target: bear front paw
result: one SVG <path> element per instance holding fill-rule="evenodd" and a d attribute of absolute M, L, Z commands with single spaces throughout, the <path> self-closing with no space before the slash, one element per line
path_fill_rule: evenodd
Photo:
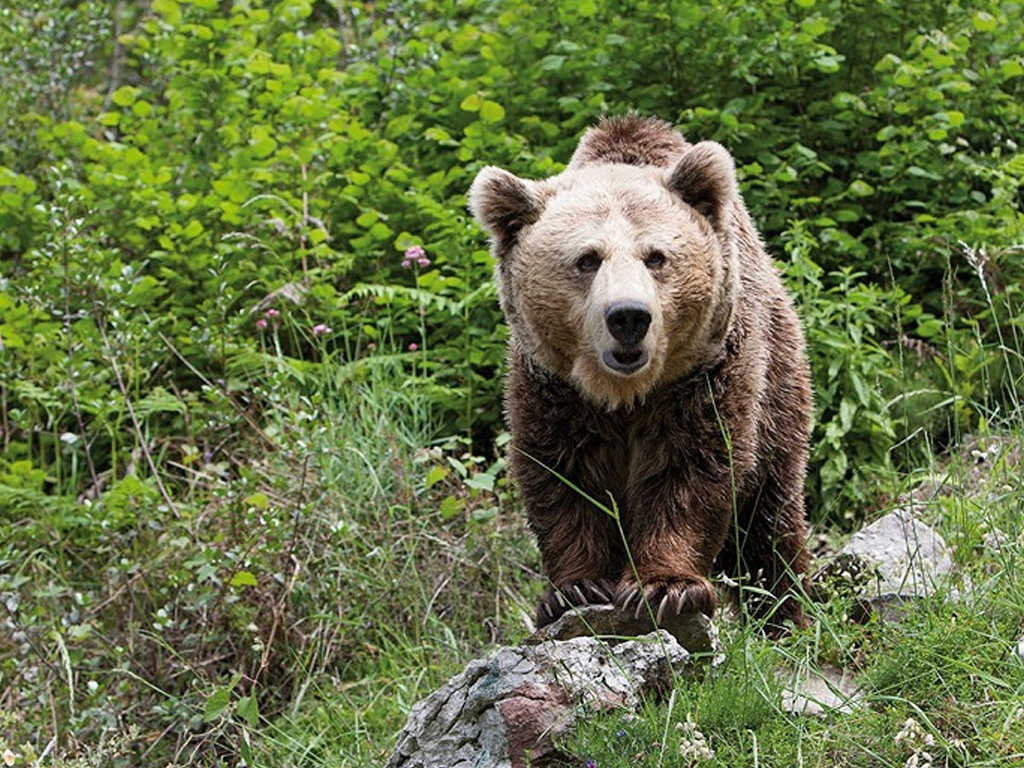
<path fill-rule="evenodd" d="M 632 578 L 625 580 L 616 591 L 615 604 L 623 611 L 633 611 L 634 618 L 638 619 L 648 610 L 654 613 L 656 624 L 660 624 L 667 610 L 678 614 L 700 612 L 709 617 L 713 615 L 717 601 L 713 587 L 707 579 L 701 576 L 666 580 L 652 580 L 638 585 Z"/>
<path fill-rule="evenodd" d="M 536 626 L 539 628 L 551 623 L 572 607 L 593 604 L 612 604 L 613 584 L 605 579 L 596 580 L 582 579 L 567 582 L 557 587 L 548 589 L 538 602 L 536 613 Z"/>

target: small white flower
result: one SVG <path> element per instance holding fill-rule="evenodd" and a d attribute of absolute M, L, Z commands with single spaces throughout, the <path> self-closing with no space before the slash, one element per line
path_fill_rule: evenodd
<path fill-rule="evenodd" d="M 924 741 L 925 735 L 921 727 L 914 718 L 908 718 L 904 723 L 902 728 L 897 734 L 894 740 L 896 744 L 904 743 L 912 748 Z"/>
<path fill-rule="evenodd" d="M 2 756 L 3 761 L 6 766 L 13 766 L 16 761 L 18 756 L 10 749 L 8 748 L 3 751 Z"/>
<path fill-rule="evenodd" d="M 94 694 L 98 690 L 99 686 L 96 680 L 90 680 L 87 684 L 87 688 L 89 692 Z"/>
<path fill-rule="evenodd" d="M 678 723 L 676 727 L 683 732 L 680 742 L 680 755 L 686 761 L 699 762 L 714 759 L 714 753 L 709 746 L 705 736 L 698 728 L 689 715 L 685 721 Z"/>

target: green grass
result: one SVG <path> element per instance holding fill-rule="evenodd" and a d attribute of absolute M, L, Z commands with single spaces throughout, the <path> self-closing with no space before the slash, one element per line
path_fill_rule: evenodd
<path fill-rule="evenodd" d="M 9 747 L 25 765 L 54 739 L 51 756 L 66 761 L 93 759 L 111 765 L 201 761 L 216 764 L 219 755 L 243 753 L 251 765 L 374 765 L 386 754 L 410 707 L 483 647 L 524 636 L 523 618 L 540 586 L 536 554 L 506 489 L 501 466 L 470 455 L 462 441 L 449 439 L 437 444 L 428 396 L 399 364 L 385 360 L 360 372 L 324 366 L 331 373 L 296 381 L 294 373 L 268 369 L 259 394 L 264 412 L 263 439 L 240 438 L 249 447 L 221 477 L 207 470 L 174 517 L 146 485 L 125 497 L 124 517 L 78 517 L 20 518 L 7 529 L 16 532 L 0 545 L 0 586 L 10 630 L 0 634 L 1 751 Z M 127 735 L 127 716 L 135 711 L 139 731 Z"/>

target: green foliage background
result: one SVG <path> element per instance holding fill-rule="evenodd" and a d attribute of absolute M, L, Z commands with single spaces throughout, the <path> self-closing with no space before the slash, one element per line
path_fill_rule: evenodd
<path fill-rule="evenodd" d="M 224 628 L 246 626 L 260 602 L 244 588 L 288 579 L 299 514 L 320 502 L 282 477 L 335 450 L 302 431 L 338 406 L 361 409 L 369 392 L 417 414 L 401 448 L 378 459 L 413 477 L 387 489 L 406 511 L 443 509 L 437 525 L 493 553 L 504 496 L 483 501 L 500 477 L 500 394 L 505 331 L 495 297 L 485 240 L 465 211 L 465 192 L 479 167 L 494 163 L 531 178 L 560 171 L 582 131 L 600 116 L 634 110 L 671 120 L 692 140 L 716 139 L 733 151 L 746 201 L 797 300 L 810 343 L 816 390 L 816 426 L 808 493 L 815 522 L 848 525 L 888 492 L 884 481 L 967 431 L 981 430 L 1017 405 L 1021 312 L 1024 61 L 1020 2 L 912 2 L 901 0 L 462 2 L 153 1 L 145 4 L 17 0 L 0 10 L 0 370 L 3 437 L 0 485 L 1 587 L 13 594 L 41 572 L 24 567 L 25 552 L 46 551 L 87 562 L 82 585 L 101 583 L 108 566 L 136 590 L 142 562 L 174 541 L 185 554 L 148 561 L 162 575 L 133 598 L 143 615 L 175 602 L 175 589 L 200 573 L 195 626 L 215 616 Z M 448 458 L 425 484 L 406 460 L 415 447 L 443 439 Z M 331 547 L 362 512 L 345 512 L 319 530 Z M 191 640 L 211 655 L 237 653 L 234 643 L 196 631 Z M 39 623 L 79 588 L 66 582 L 35 615 Z M 424 247 L 430 266 L 402 268 L 402 253 L 414 244 Z M 348 478 L 364 464 L 345 453 L 333 478 Z M 302 458 L 272 469 L 270 455 Z M 312 589 L 306 605 L 333 599 Z"/>

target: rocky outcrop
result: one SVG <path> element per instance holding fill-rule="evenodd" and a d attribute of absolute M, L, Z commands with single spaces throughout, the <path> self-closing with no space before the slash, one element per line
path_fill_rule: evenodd
<path fill-rule="evenodd" d="M 814 578 L 820 592 L 827 598 L 830 591 L 850 590 L 857 598 L 862 615 L 874 614 L 885 620 L 899 620 L 906 602 L 934 594 L 939 587 L 947 584 L 955 569 L 951 551 L 941 536 L 915 516 L 916 507 L 912 505 L 891 512 L 853 535 L 834 557 L 830 558 Z"/>
<path fill-rule="evenodd" d="M 630 612 L 624 612 L 610 605 L 592 605 L 565 612 L 559 619 L 537 631 L 527 640 L 527 644 L 534 644 L 548 640 L 567 640 L 579 637 L 596 636 L 611 638 L 624 638 L 642 636 L 659 628 L 665 630 L 675 638 L 681 646 L 694 654 L 719 652 L 719 643 L 717 629 L 709 618 L 700 613 L 668 614 L 656 628 L 647 615 L 637 618 Z"/>
<path fill-rule="evenodd" d="M 574 726 L 580 709 L 604 711 L 634 704 L 642 693 L 667 690 L 692 661 L 692 655 L 668 632 L 663 630 L 612 645 L 591 635 L 564 640 L 548 639 L 532 644 L 502 648 L 486 658 L 475 660 L 437 691 L 414 706 L 385 768 L 522 768 L 542 765 L 556 756 L 554 741 Z"/>
<path fill-rule="evenodd" d="M 776 672 L 776 680 L 782 689 L 781 709 L 791 714 L 811 716 L 821 716 L 832 712 L 844 714 L 850 713 L 863 704 L 863 695 L 848 671 L 826 666 L 819 670 L 795 669 L 781 669 Z"/>

